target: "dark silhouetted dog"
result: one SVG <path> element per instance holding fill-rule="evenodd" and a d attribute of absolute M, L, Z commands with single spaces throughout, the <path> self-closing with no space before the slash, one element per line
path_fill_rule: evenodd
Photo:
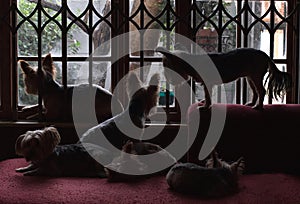
<path fill-rule="evenodd" d="M 175 50 L 177 51 L 169 51 L 162 47 L 158 47 L 156 50 L 164 55 L 163 60 L 163 65 L 178 74 L 186 80 L 191 76 L 195 81 L 204 84 L 205 100 L 204 108 L 209 108 L 211 105 L 211 96 L 212 86 L 233 81 L 241 77 L 246 77 L 249 84 L 253 92 L 253 96 L 252 101 L 247 103 L 246 105 L 251 106 L 256 109 L 263 109 L 263 103 L 266 92 L 263 82 L 263 79 L 266 73 L 269 72 L 268 79 L 268 84 L 267 91 L 271 98 L 275 98 L 276 99 L 286 92 L 292 85 L 291 76 L 287 73 L 279 71 L 275 64 L 267 54 L 262 51 L 250 48 L 240 48 L 224 53 L 211 53 L 207 54 L 216 67 L 217 71 L 221 78 L 221 81 L 214 76 L 209 75 L 215 73 L 207 69 L 204 64 L 207 66 L 206 55 L 193 54 L 183 51 Z M 165 68 L 165 74 L 167 78 L 171 83 L 176 84 L 180 83 L 177 77 Z M 194 67 L 198 67 L 206 71 L 208 77 L 203 79 Z"/>
<path fill-rule="evenodd" d="M 95 85 L 82 84 L 73 86 L 68 86 L 65 93 L 64 87 L 55 81 L 56 69 L 53 63 L 53 59 L 49 53 L 43 60 L 41 69 L 32 68 L 26 61 L 22 60 L 19 61 L 22 70 L 24 74 L 24 78 L 25 88 L 26 93 L 31 94 L 38 95 L 38 89 L 40 79 L 41 81 L 41 89 L 39 90 L 43 101 L 44 109 L 43 115 L 44 115 L 46 121 L 60 121 L 64 120 L 68 121 L 72 121 L 72 96 L 75 86 L 77 91 L 80 91 L 81 97 L 79 98 L 87 103 L 91 100 L 95 100 L 95 113 L 99 123 L 107 119 L 112 117 L 111 105 L 112 101 L 112 94 L 108 91 L 99 86 Z M 113 105 L 115 113 L 119 113 L 123 111 L 123 105 L 117 100 Z M 23 111 L 38 111 L 38 105 L 31 106 L 25 107 L 24 106 Z M 73 107 L 77 111 L 81 111 L 80 114 L 86 114 L 83 105 L 79 104 L 78 103 L 78 107 Z M 66 95 L 66 105 L 64 103 Z M 94 95 L 90 93 L 95 93 Z"/>
<path fill-rule="evenodd" d="M 217 153 L 213 152 L 210 159 L 208 161 L 207 159 L 206 168 L 192 163 L 179 163 L 173 166 L 168 173 L 166 177 L 167 182 L 172 190 L 182 193 L 198 195 L 204 197 L 219 197 L 228 195 L 234 193 L 238 191 L 238 176 L 241 175 L 245 167 L 243 158 L 238 159 L 235 163 L 229 164 L 222 160 L 218 158 Z"/>
<path fill-rule="evenodd" d="M 92 143 L 101 146 L 106 142 L 103 137 L 104 135 L 111 144 L 121 150 L 123 146 L 128 140 L 137 141 L 141 139 L 145 126 L 146 117 L 154 111 L 157 103 L 159 91 L 159 81 L 160 79 L 158 74 L 154 74 L 150 79 L 149 86 L 145 87 L 142 87 L 142 83 L 135 73 L 131 72 L 128 76 L 127 81 L 127 90 L 130 100 L 127 108 L 121 113 L 112 118 L 107 120 L 92 128 L 85 132 L 80 139 L 81 142 Z"/>
<path fill-rule="evenodd" d="M 104 135 L 111 144 L 121 150 L 124 144 L 129 140 L 136 141 L 140 140 L 144 131 L 146 118 L 154 111 L 157 103 L 159 91 L 159 81 L 160 79 L 159 74 L 154 74 L 151 78 L 148 87 L 142 87 L 142 83 L 135 73 L 131 72 L 128 76 L 127 81 L 127 90 L 130 100 L 127 108 L 121 113 L 112 118 L 107 120 L 92 128 L 85 132 L 80 139 L 81 142 L 90 143 L 102 146 L 106 142 L 103 137 Z"/>
<path fill-rule="evenodd" d="M 18 137 L 15 147 L 17 154 L 24 157 L 30 164 L 27 166 L 16 169 L 16 171 L 22 173 L 27 176 L 52 176 L 56 177 L 65 176 L 94 177 L 106 177 L 104 169 L 104 165 L 109 164 L 112 160 L 113 156 L 109 151 L 102 147 L 92 144 L 83 144 L 81 143 L 65 145 L 58 145 L 60 141 L 60 136 L 55 127 L 47 127 L 42 130 L 28 131 L 24 134 Z M 103 165 L 97 162 L 100 158 L 103 164 Z M 93 157 L 89 154 L 92 153 Z"/>

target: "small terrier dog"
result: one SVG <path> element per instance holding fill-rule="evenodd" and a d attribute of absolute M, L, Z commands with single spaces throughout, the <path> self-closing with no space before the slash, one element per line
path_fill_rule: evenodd
<path fill-rule="evenodd" d="M 16 171 L 22 173 L 27 176 L 51 176 L 58 177 L 62 176 L 95 177 L 106 177 L 104 167 L 90 156 L 89 152 L 93 152 L 93 156 L 101 157 L 101 160 L 108 164 L 112 161 L 112 156 L 110 152 L 102 147 L 91 144 L 82 144 L 58 145 L 60 141 L 60 135 L 56 128 L 52 127 L 47 127 L 42 130 L 28 131 L 24 134 L 18 137 L 15 147 L 16 154 L 25 157 L 26 161 L 31 163 L 27 166 L 16 169 Z"/>
<path fill-rule="evenodd" d="M 133 143 L 132 141 L 128 141 L 123 147 L 120 156 L 114 158 L 112 162 L 105 166 L 105 170 L 108 180 L 112 182 L 121 181 L 132 181 L 139 178 L 143 178 L 149 176 L 149 172 L 151 165 L 155 165 L 159 162 L 169 163 L 173 164 L 176 163 L 176 160 L 170 153 L 163 149 L 158 145 L 152 143 L 144 142 L 139 142 Z M 148 155 L 154 153 L 159 153 L 151 160 L 144 161 L 137 155 Z M 130 172 L 135 175 L 130 175 L 123 173 L 119 172 Z M 154 173 L 156 174 L 165 172 L 165 168 L 164 170 Z"/>
<path fill-rule="evenodd" d="M 26 93 L 36 95 L 38 94 L 38 90 L 39 82 L 41 82 L 41 90 L 39 90 L 42 98 L 44 107 L 43 116 L 46 121 L 61 121 L 63 118 L 67 121 L 72 121 L 72 94 L 75 87 L 79 89 L 83 99 L 90 100 L 95 100 L 95 108 L 96 116 L 99 122 L 105 121 L 107 119 L 112 117 L 111 106 L 112 98 L 112 94 L 108 91 L 99 86 L 95 85 L 82 84 L 74 86 L 68 86 L 65 93 L 64 87 L 55 81 L 56 75 L 56 68 L 53 63 L 53 58 L 52 60 L 51 54 L 47 54 L 43 60 L 41 69 L 32 68 L 26 61 L 22 60 L 18 61 L 23 72 L 25 88 Z M 114 112 L 119 113 L 123 111 L 123 105 L 118 101 L 113 103 Z M 23 109 L 24 112 L 38 112 L 38 105 L 33 106 L 25 106 Z M 84 109 L 85 108 L 79 107 L 75 110 L 83 110 L 82 114 L 85 114 Z M 90 96 L 89 93 L 97 93 L 93 96 Z M 64 105 L 65 95 L 67 104 Z M 34 117 L 38 114 L 34 114 L 34 115 L 30 117 Z"/>
<path fill-rule="evenodd" d="M 148 116 L 154 111 L 157 103 L 159 90 L 159 74 L 154 74 L 151 78 L 148 87 L 142 87 L 142 83 L 134 72 L 130 72 L 127 79 L 127 90 L 130 100 L 127 108 L 123 112 L 116 116 L 107 120 L 92 128 L 91 128 L 84 133 L 80 139 L 81 142 L 95 144 L 101 146 L 105 143 L 104 135 L 111 144 L 120 150 L 121 150 L 123 146 L 128 140 L 139 141 L 143 133 L 145 126 L 145 121 Z M 113 148 L 108 150 L 113 151 Z"/>
<path fill-rule="evenodd" d="M 267 54 L 262 51 L 250 48 L 240 48 L 224 53 L 211 53 L 207 54 L 214 64 L 222 81 L 218 81 L 214 76 L 208 76 L 206 81 L 203 80 L 197 71 L 190 65 L 199 66 L 206 60 L 205 55 L 191 54 L 185 51 L 176 50 L 172 52 L 162 47 L 158 47 L 156 50 L 164 55 L 163 60 L 163 66 L 173 70 L 186 80 L 191 76 L 195 81 L 204 85 L 205 101 L 204 106 L 200 107 L 204 109 L 210 108 L 211 104 L 211 97 L 212 87 L 221 83 L 227 83 L 235 80 L 241 77 L 246 77 L 249 84 L 253 92 L 253 96 L 252 101 L 247 103 L 246 105 L 251 106 L 255 109 L 263 109 L 263 103 L 266 92 L 263 82 L 263 79 L 266 73 L 269 72 L 268 78 L 268 84 L 267 91 L 271 98 L 275 98 L 280 97 L 290 89 L 292 85 L 292 80 L 290 74 L 279 71 L 272 59 Z M 171 83 L 177 84 L 182 82 L 167 69 L 165 69 L 165 75 Z M 183 59 L 187 59 L 186 63 Z"/>
<path fill-rule="evenodd" d="M 241 175 L 245 167 L 244 160 L 243 158 L 238 159 L 237 161 L 231 164 L 231 165 L 219 159 L 217 153 L 213 152 L 210 159 L 206 163 L 206 168 L 192 163 L 179 163 L 173 166 L 168 173 L 166 177 L 167 182 L 171 189 L 178 192 L 183 193 L 196 195 L 204 197 L 219 197 L 228 195 L 234 193 L 238 191 L 238 176 Z"/>

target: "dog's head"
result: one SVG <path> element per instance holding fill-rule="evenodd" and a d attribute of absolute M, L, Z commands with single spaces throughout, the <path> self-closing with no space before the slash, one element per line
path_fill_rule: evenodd
<path fill-rule="evenodd" d="M 207 160 L 206 165 L 207 168 L 224 168 L 229 169 L 232 173 L 233 175 L 237 176 L 242 175 L 245 168 L 245 164 L 244 159 L 243 157 L 240 157 L 237 161 L 230 164 L 224 161 L 218 157 L 218 153 L 215 151 L 213 151 L 210 156 L 210 159 Z"/>
<path fill-rule="evenodd" d="M 27 161 L 37 162 L 41 161 L 50 155 L 53 151 L 56 145 L 59 144 L 60 140 L 60 136 L 56 128 L 52 127 L 47 127 L 42 130 L 28 131 L 24 134 L 19 136 L 17 139 L 15 146 L 15 150 L 17 155 L 23 156 L 26 160 Z"/>
<path fill-rule="evenodd" d="M 25 86 L 25 90 L 27 94 L 32 94 L 37 95 L 38 93 L 38 89 L 39 79 L 41 79 L 43 88 L 47 86 L 50 82 L 54 81 L 56 76 L 56 69 L 54 65 L 53 64 L 53 60 L 51 56 L 51 54 L 48 54 L 43 60 L 41 69 L 34 68 L 30 66 L 28 62 L 21 60 L 19 61 L 21 69 L 23 72 L 23 77 Z"/>
<path fill-rule="evenodd" d="M 159 52 L 164 55 L 163 56 L 162 60 L 164 68 L 164 73 L 166 78 L 171 84 L 176 85 L 180 84 L 189 79 L 191 73 L 188 73 L 188 70 L 193 70 L 193 68 L 184 60 L 188 60 L 190 57 L 189 53 L 185 51 L 178 50 L 172 51 L 172 52 L 162 47 L 159 47 L 154 51 Z"/>
<path fill-rule="evenodd" d="M 147 87 L 142 87 L 142 83 L 135 73 L 131 72 L 128 77 L 127 82 L 127 91 L 130 99 L 129 106 L 129 112 L 131 116 L 137 116 L 143 118 L 147 117 L 150 113 L 154 112 L 157 103 L 159 91 L 159 83 L 160 79 L 159 74 L 154 74 L 151 78 Z"/>

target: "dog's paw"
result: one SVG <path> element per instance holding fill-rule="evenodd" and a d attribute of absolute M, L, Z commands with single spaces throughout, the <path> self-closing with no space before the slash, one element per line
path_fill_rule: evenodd
<path fill-rule="evenodd" d="M 23 167 L 15 169 L 16 172 L 21 173 L 25 172 L 27 169 L 27 167 Z"/>
<path fill-rule="evenodd" d="M 263 105 L 261 105 L 257 104 L 257 105 L 251 107 L 255 110 L 263 110 Z"/>
<path fill-rule="evenodd" d="M 23 176 L 38 176 L 42 175 L 38 168 L 30 171 L 27 171 L 23 173 Z"/>
<path fill-rule="evenodd" d="M 207 111 L 211 109 L 211 105 L 208 106 L 206 105 L 202 106 L 198 106 L 198 109 L 202 111 Z"/>
<path fill-rule="evenodd" d="M 206 100 L 204 99 L 203 99 L 198 102 L 201 104 L 205 104 Z"/>
<path fill-rule="evenodd" d="M 34 164 L 30 163 L 32 164 L 27 165 L 29 166 L 23 167 L 21 167 L 14 170 L 17 172 L 22 173 L 34 170 L 37 168 Z"/>
<path fill-rule="evenodd" d="M 244 106 L 246 106 L 252 107 L 256 104 L 252 102 L 248 102 L 244 104 L 246 105 Z"/>
<path fill-rule="evenodd" d="M 26 106 L 22 108 L 22 110 L 23 112 L 30 111 L 33 109 L 33 106 Z"/>

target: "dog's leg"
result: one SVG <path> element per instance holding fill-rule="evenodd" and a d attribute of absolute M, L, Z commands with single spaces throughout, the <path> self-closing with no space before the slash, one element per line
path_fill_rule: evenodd
<path fill-rule="evenodd" d="M 204 88 L 205 98 L 205 102 L 203 106 L 199 107 L 199 109 L 208 109 L 210 108 L 212 103 L 211 104 L 211 99 L 212 85 L 209 85 L 203 84 Z"/>
<path fill-rule="evenodd" d="M 37 168 L 37 166 L 31 163 L 31 164 L 28 165 L 28 166 L 15 169 L 16 172 L 22 173 L 26 172 L 31 171 Z"/>
<path fill-rule="evenodd" d="M 35 112 L 39 110 L 39 105 L 37 104 L 33 105 L 24 106 L 22 109 L 22 111 L 25 111 L 23 112 L 27 111 L 31 111 Z"/>
<path fill-rule="evenodd" d="M 41 176 L 42 175 L 39 168 L 35 168 L 37 169 L 34 169 L 30 171 L 27 171 L 22 175 L 27 176 Z"/>
<path fill-rule="evenodd" d="M 23 107 L 22 110 L 25 114 L 29 114 L 27 113 L 32 114 L 27 116 L 26 115 L 26 119 L 38 119 L 39 113 L 38 114 L 39 110 L 39 105 L 37 104 L 33 105 L 31 105 Z M 41 113 L 45 114 L 46 110 L 44 106 Z"/>
<path fill-rule="evenodd" d="M 256 77 L 252 77 L 251 79 L 255 86 L 255 89 L 258 95 L 258 102 L 255 106 L 251 107 L 254 109 L 261 110 L 263 109 L 263 105 L 264 97 L 266 93 L 266 91 L 263 85 L 263 76 L 260 76 Z"/>
<path fill-rule="evenodd" d="M 254 83 L 250 77 L 247 77 L 247 81 L 250 86 L 251 89 L 253 93 L 252 101 L 250 102 L 248 102 L 244 105 L 248 106 L 252 106 L 256 105 L 257 100 L 258 98 L 258 94 L 256 90 L 256 87 Z"/>

